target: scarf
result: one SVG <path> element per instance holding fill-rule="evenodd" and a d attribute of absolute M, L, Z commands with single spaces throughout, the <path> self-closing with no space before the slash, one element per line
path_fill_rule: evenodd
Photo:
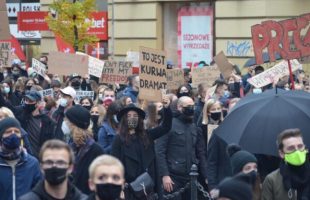
<path fill-rule="evenodd" d="M 305 161 L 307 162 L 301 166 L 293 166 L 283 161 L 281 161 L 280 166 L 280 174 L 282 175 L 283 179 L 283 183 L 286 190 L 288 191 L 292 189 L 297 190 L 297 194 L 298 200 L 310 200 L 310 165 L 309 161 Z"/>

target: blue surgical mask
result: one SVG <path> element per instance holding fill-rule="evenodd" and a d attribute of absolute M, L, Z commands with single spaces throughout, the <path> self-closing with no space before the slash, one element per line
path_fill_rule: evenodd
<path fill-rule="evenodd" d="M 8 94 L 10 92 L 10 88 L 8 87 L 4 87 L 3 93 L 4 92 L 6 94 Z"/>
<path fill-rule="evenodd" d="M 226 98 L 229 98 L 230 96 L 230 92 L 226 90 L 225 92 L 224 90 L 224 95 L 222 95 Z"/>
<path fill-rule="evenodd" d="M 254 88 L 253 90 L 253 94 L 261 94 L 262 93 L 262 89 L 260 88 Z"/>

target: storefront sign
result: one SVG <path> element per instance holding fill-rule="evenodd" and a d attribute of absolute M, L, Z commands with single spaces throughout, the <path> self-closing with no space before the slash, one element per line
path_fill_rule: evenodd
<path fill-rule="evenodd" d="M 40 12 L 18 12 L 18 30 L 21 31 L 45 31 L 49 30 L 48 26 L 45 20 L 45 18 L 48 14 L 48 12 L 44 12 L 38 11 Z"/>

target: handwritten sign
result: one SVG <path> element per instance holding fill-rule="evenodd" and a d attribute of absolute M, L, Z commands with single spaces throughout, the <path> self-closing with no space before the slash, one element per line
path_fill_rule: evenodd
<path fill-rule="evenodd" d="M 273 67 L 268 69 L 261 73 L 247 80 L 250 84 L 257 88 L 259 88 L 267 85 L 271 83 L 277 78 L 281 78 L 287 75 L 289 75 L 288 62 L 285 60 L 284 60 Z M 295 71 L 302 68 L 302 65 L 295 59 L 290 61 L 291 63 L 292 71 Z"/>
<path fill-rule="evenodd" d="M 205 84 L 209 87 L 213 87 L 212 86 L 215 80 L 217 80 L 220 76 L 220 71 L 216 68 L 218 67 L 211 67 L 207 66 L 209 67 L 196 68 L 192 68 L 192 86 L 194 87 L 198 87 L 199 84 Z"/>
<path fill-rule="evenodd" d="M 54 92 L 52 88 L 51 88 L 49 89 L 48 89 L 40 91 L 38 92 L 42 95 L 40 96 L 46 97 L 46 96 L 54 98 Z"/>
<path fill-rule="evenodd" d="M 42 63 L 36 59 L 34 58 L 32 58 L 32 67 L 34 71 L 38 74 L 43 77 L 45 77 L 46 73 L 46 66 Z"/>
<path fill-rule="evenodd" d="M 127 82 L 128 77 L 132 75 L 132 62 L 122 61 L 104 61 L 104 67 L 103 65 L 102 75 L 101 79 L 103 83 L 107 83 L 114 84 L 112 83 L 126 84 Z"/>
<path fill-rule="evenodd" d="M 275 54 L 278 53 L 284 59 L 290 60 L 308 56 L 310 56 L 310 28 L 308 25 L 310 21 L 310 13 L 299 16 L 300 17 L 289 19 L 277 22 L 273 20 L 264 21 L 260 24 L 257 24 L 251 27 L 252 39 L 256 61 L 256 64 L 260 64 L 264 63 L 263 57 L 263 53 L 264 49 L 267 49 L 270 58 L 269 62 L 274 62 L 276 59 Z M 291 49 L 291 39 L 293 39 L 295 50 Z"/>
<path fill-rule="evenodd" d="M 94 91 L 76 91 L 76 96 L 74 101 L 77 103 L 79 103 L 80 100 L 84 97 L 90 97 L 93 101 L 94 99 Z"/>
<path fill-rule="evenodd" d="M 166 89 L 167 85 L 166 74 L 166 53 L 163 51 L 144 47 L 140 47 L 140 73 L 139 78 L 140 76 L 140 81 L 139 98 L 144 100 L 155 101 L 162 101 L 162 89 Z"/>
<path fill-rule="evenodd" d="M 104 63 L 104 61 L 102 61 L 96 58 L 89 56 L 88 59 L 88 74 L 92 75 L 96 77 L 100 78 L 102 74 Z"/>
<path fill-rule="evenodd" d="M 140 66 L 139 59 L 139 52 L 133 51 L 128 51 L 126 55 L 126 61 L 128 61 L 132 62 L 132 66 L 134 67 L 138 67 Z"/>
<path fill-rule="evenodd" d="M 167 69 L 167 75 L 166 73 L 167 83 L 167 89 L 173 89 L 171 90 L 177 89 L 182 85 L 185 83 L 184 78 L 184 74 L 182 69 L 177 68 L 175 69 Z"/>
<path fill-rule="evenodd" d="M 0 66 L 5 67 L 11 67 L 11 62 L 10 64 L 11 58 L 11 43 L 9 42 L 0 42 Z"/>
<path fill-rule="evenodd" d="M 9 22 L 8 18 L 6 5 L 6 1 L 0 1 L 0 40 L 10 40 L 11 38 L 11 36 L 9 26 Z"/>

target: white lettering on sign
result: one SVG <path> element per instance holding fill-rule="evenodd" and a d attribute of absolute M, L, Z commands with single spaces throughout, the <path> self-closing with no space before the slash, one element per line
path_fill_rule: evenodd
<path fill-rule="evenodd" d="M 91 28 L 104 28 L 105 26 L 105 20 L 106 19 L 102 18 L 98 20 L 95 20 L 93 17 L 91 20 L 87 18 L 86 17 L 85 22 L 88 23 L 90 22 L 91 24 Z"/>

